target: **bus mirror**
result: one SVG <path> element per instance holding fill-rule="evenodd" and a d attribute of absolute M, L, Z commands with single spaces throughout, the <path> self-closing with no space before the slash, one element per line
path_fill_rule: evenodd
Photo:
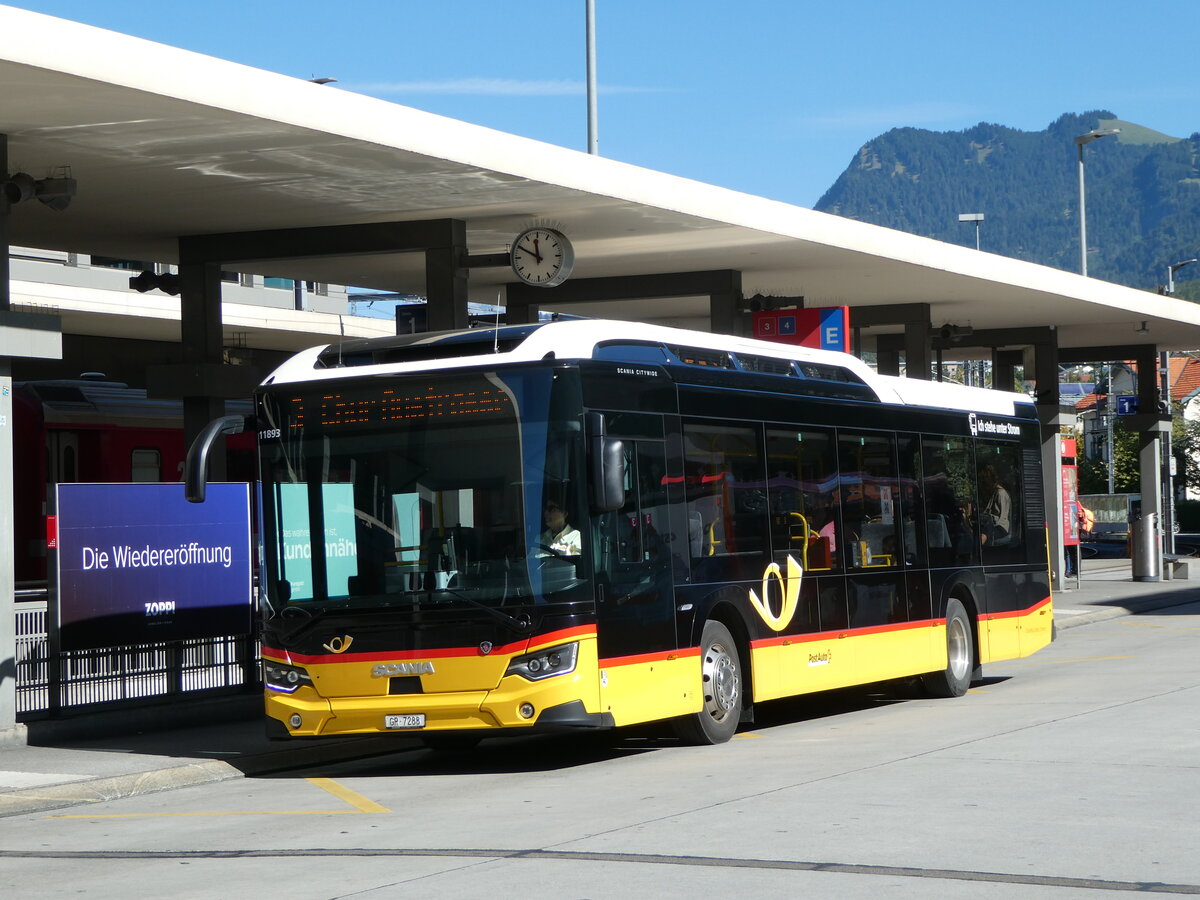
<path fill-rule="evenodd" d="M 598 511 L 611 511 L 619 509 L 625 504 L 625 457 L 623 443 L 620 439 L 603 437 L 596 440 L 596 452 L 594 477 L 595 505 Z"/>
<path fill-rule="evenodd" d="M 219 436 L 237 434 L 254 427 L 254 418 L 234 415 L 220 417 L 209 422 L 194 439 L 188 450 L 185 462 L 185 496 L 188 502 L 201 503 L 205 501 L 208 460 L 213 443 Z"/>

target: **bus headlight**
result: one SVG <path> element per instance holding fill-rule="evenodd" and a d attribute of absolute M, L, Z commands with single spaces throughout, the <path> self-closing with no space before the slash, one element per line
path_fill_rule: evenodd
<path fill-rule="evenodd" d="M 578 642 L 568 643 L 514 658 L 510 663 L 505 674 L 510 675 L 516 674 L 532 681 L 569 673 L 575 669 L 578 652 Z"/>
<path fill-rule="evenodd" d="M 287 693 L 291 693 L 297 690 L 302 685 L 312 685 L 312 680 L 306 670 L 301 667 L 263 660 L 263 678 L 265 687 L 270 690 Z"/>

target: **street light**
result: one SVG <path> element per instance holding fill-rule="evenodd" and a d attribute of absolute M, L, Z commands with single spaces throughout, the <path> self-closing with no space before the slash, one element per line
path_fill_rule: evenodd
<path fill-rule="evenodd" d="M 1174 273 L 1179 269 L 1198 261 L 1197 257 L 1186 260 L 1168 266 L 1168 278 L 1166 292 L 1168 295 L 1174 293 Z"/>
<path fill-rule="evenodd" d="M 1171 472 L 1172 448 L 1172 433 L 1167 431 L 1163 442 L 1162 481 L 1164 489 L 1164 506 L 1163 551 L 1169 554 L 1175 554 L 1174 535 L 1174 494 L 1173 477 Z M 1160 353 L 1160 393 L 1165 405 L 1167 414 L 1171 415 L 1170 354 L 1164 351 Z M 1185 266 L 1198 262 L 1197 257 L 1168 265 L 1168 277 L 1166 291 L 1168 295 L 1174 294 L 1174 273 Z"/>
<path fill-rule="evenodd" d="M 975 226 L 976 247 L 977 251 L 980 250 L 980 226 L 985 217 L 983 213 L 968 213 L 964 214 L 959 214 L 958 219 L 960 223 L 972 222 Z"/>
<path fill-rule="evenodd" d="M 596 68 L 595 25 L 595 11 L 594 0 L 585 0 L 586 83 L 587 105 L 587 152 L 592 155 L 598 155 L 598 124 Z"/>
<path fill-rule="evenodd" d="M 1083 149 L 1084 145 L 1104 137 L 1118 135 L 1121 129 L 1094 129 L 1088 133 L 1074 138 L 1078 153 L 1079 210 L 1081 273 L 1085 278 L 1088 274 L 1087 265 L 1087 250 L 1086 227 L 1084 174 L 1084 158 Z"/>

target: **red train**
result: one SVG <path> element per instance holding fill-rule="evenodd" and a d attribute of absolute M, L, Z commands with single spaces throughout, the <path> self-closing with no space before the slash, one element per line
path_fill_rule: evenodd
<path fill-rule="evenodd" d="M 47 576 L 46 526 L 47 498 L 59 482 L 179 482 L 185 455 L 181 401 L 149 399 L 145 391 L 107 380 L 101 375 L 85 375 L 78 379 L 14 383 L 13 397 L 15 577 L 18 583 L 44 581 Z M 252 433 L 229 437 L 228 481 L 251 481 L 255 479 L 254 440 Z M 230 412 L 250 412 L 249 400 L 230 404 Z"/>

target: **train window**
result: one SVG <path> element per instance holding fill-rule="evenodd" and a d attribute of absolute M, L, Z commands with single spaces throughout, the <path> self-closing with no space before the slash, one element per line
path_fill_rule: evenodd
<path fill-rule="evenodd" d="M 155 448 L 135 448 L 131 454 L 131 482 L 135 483 L 160 482 L 162 478 L 162 469 L 161 452 Z"/>

